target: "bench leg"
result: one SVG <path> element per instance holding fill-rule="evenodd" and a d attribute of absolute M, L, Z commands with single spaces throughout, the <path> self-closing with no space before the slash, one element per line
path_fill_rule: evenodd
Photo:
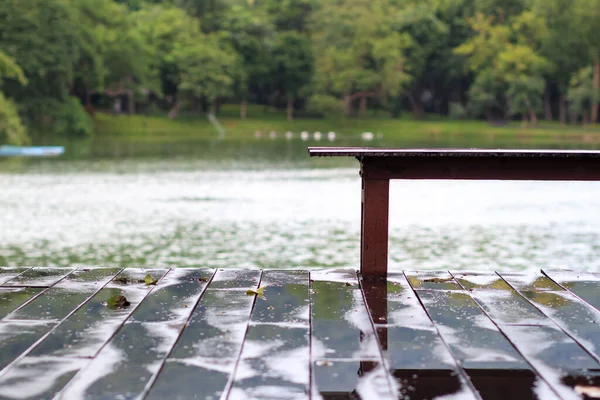
<path fill-rule="evenodd" d="M 389 179 L 368 179 L 362 178 L 362 185 L 361 229 L 361 272 L 364 277 L 383 277 L 387 276 L 388 253 L 388 225 L 389 203 Z"/>

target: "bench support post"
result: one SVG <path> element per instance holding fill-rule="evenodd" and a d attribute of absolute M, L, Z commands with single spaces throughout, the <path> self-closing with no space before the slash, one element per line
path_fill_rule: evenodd
<path fill-rule="evenodd" d="M 369 179 L 363 175 L 362 182 L 361 228 L 361 272 L 364 277 L 383 277 L 387 276 L 388 253 L 388 225 L 389 203 L 389 179 Z"/>

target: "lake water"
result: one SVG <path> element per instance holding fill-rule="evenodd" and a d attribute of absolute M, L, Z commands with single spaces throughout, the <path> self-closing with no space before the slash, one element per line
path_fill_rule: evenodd
<path fill-rule="evenodd" d="M 136 143 L 123 140 L 81 140 L 68 142 L 66 157 L 46 160 L 0 159 L 0 266 L 124 266 L 163 267 L 284 268 L 358 266 L 359 250 L 360 186 L 357 161 L 346 159 L 308 159 L 307 145 L 365 145 L 354 139 L 331 143 L 263 139 L 239 141 L 201 141 Z M 391 186 L 390 231 L 390 268 L 400 269 L 536 270 L 542 268 L 569 268 L 600 272 L 600 182 L 393 181 Z M 472 142 L 479 147 L 527 147 L 527 143 Z M 434 142 L 437 147 L 465 147 L 464 138 Z M 368 145 L 398 147 L 426 144 L 372 141 Z M 554 147 L 586 147 L 573 144 Z"/>

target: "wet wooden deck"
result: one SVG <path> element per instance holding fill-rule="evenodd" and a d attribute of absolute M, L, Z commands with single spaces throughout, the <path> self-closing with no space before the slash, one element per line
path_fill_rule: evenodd
<path fill-rule="evenodd" d="M 421 272 L 390 273 L 387 280 L 363 281 L 354 270 L 275 270 L 147 269 L 111 269 L 1 268 L 0 281 L 0 398 L 119 399 L 358 399 L 429 399 L 446 395 L 445 399 L 545 399 L 600 398 L 600 274 L 547 271 L 532 274 Z M 248 291 L 265 288 L 261 296 Z"/>

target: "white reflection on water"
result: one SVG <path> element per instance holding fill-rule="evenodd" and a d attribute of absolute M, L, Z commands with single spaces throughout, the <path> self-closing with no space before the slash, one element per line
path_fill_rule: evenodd
<path fill-rule="evenodd" d="M 0 265 L 75 265 L 172 267 L 199 266 L 248 268 L 291 268 L 311 266 L 358 266 L 359 251 L 360 187 L 357 169 L 234 170 L 226 171 L 203 170 L 181 171 L 91 172 L 0 174 Z M 390 260 L 393 269 L 424 269 L 428 268 L 521 270 L 545 268 L 572 268 L 591 271 L 600 271 L 600 183 L 569 182 L 394 181 L 392 185 L 390 218 L 391 238 Z"/>

